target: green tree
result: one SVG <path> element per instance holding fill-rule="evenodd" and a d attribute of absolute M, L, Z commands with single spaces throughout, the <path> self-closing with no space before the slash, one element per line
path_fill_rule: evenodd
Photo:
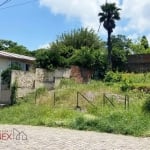
<path fill-rule="evenodd" d="M 124 71 L 126 66 L 127 61 L 127 57 L 130 53 L 131 49 L 130 51 L 130 46 L 132 42 L 130 39 L 126 38 L 126 36 L 122 35 L 119 35 L 115 36 L 111 36 L 112 44 L 112 67 L 113 71 L 119 70 L 117 71 Z"/>
<path fill-rule="evenodd" d="M 76 51 L 73 56 L 72 58 L 71 56 L 70 62 L 71 64 L 80 66 L 86 68 L 92 69 L 94 64 L 95 59 L 94 56 L 93 50 L 87 47 L 83 47 L 79 50 L 81 51 Z"/>
<path fill-rule="evenodd" d="M 8 50 L 8 49 L 16 46 L 17 44 L 17 43 L 10 40 L 5 40 L 1 39 L 0 42 L 0 50 Z"/>
<path fill-rule="evenodd" d="M 106 43 L 102 41 L 94 31 L 86 28 L 82 28 L 74 30 L 70 32 L 61 34 L 55 42 L 51 43 L 51 47 L 48 49 L 41 49 L 33 52 L 36 57 L 36 66 L 39 67 L 45 68 L 50 70 L 59 67 L 68 67 L 72 65 L 77 65 L 91 70 L 95 73 L 93 77 L 97 79 L 104 77 L 105 72 L 106 68 Z"/>
<path fill-rule="evenodd" d="M 66 59 L 63 58 L 57 50 L 43 49 L 41 49 L 41 51 L 40 49 L 36 55 L 36 67 L 39 67 L 44 68 L 50 70 L 52 70 L 58 67 L 63 67 L 67 66 Z"/>
<path fill-rule="evenodd" d="M 105 2 L 107 3 L 103 5 L 102 4 L 101 9 L 103 11 L 98 14 L 99 18 L 100 25 L 102 23 L 103 23 L 103 27 L 107 30 L 108 36 L 107 44 L 108 48 L 108 70 L 111 70 L 112 68 L 111 51 L 112 53 L 111 40 L 111 32 L 112 34 L 114 27 L 115 29 L 116 23 L 115 25 L 115 20 L 120 20 L 120 16 L 119 12 L 121 9 L 115 6 L 117 5 L 114 3 L 109 3 Z"/>
<path fill-rule="evenodd" d="M 141 39 L 143 38 L 139 38 L 135 41 L 132 41 L 131 45 L 130 46 L 130 47 L 134 54 L 142 54 L 149 53 L 149 48 L 145 49 L 143 44 L 141 43 Z"/>
<path fill-rule="evenodd" d="M 49 69 L 59 67 L 64 67 L 72 65 L 78 65 L 87 68 L 92 68 L 94 65 L 95 60 L 94 52 L 99 50 L 103 53 L 105 50 L 105 43 L 99 39 L 98 35 L 96 34 L 95 33 L 92 29 L 90 30 L 86 28 L 79 28 L 81 29 L 72 30 L 72 31 L 68 33 L 64 33 L 60 35 L 56 41 L 52 43 L 50 49 L 44 50 L 38 50 L 38 52 L 33 52 L 36 54 L 37 62 L 37 66 L 40 67 L 48 68 Z"/>
<path fill-rule="evenodd" d="M 32 56 L 32 53 L 25 47 L 24 46 L 20 45 L 16 42 L 14 42 L 10 40 L 0 40 L 0 50 L 2 50 L 8 52 L 19 54 L 25 55 Z"/>
<path fill-rule="evenodd" d="M 142 36 L 141 41 L 140 42 L 142 46 L 146 49 L 150 48 L 149 47 L 149 44 L 147 39 L 146 36 Z"/>
<path fill-rule="evenodd" d="M 73 30 L 72 31 L 68 33 L 64 33 L 59 36 L 55 43 L 52 43 L 52 48 L 54 44 L 55 45 L 59 45 L 60 43 L 66 46 L 67 47 L 69 46 L 75 49 L 81 49 L 82 47 L 86 47 L 95 49 L 99 49 L 100 45 L 100 40 L 97 34 L 95 34 L 94 30 L 86 28 L 81 28 Z"/>

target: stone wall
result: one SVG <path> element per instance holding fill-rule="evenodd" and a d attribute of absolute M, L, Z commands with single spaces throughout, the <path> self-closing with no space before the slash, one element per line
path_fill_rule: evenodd
<path fill-rule="evenodd" d="M 22 97 L 29 93 L 33 92 L 35 89 L 35 82 L 36 78 L 35 77 L 35 73 L 23 71 L 17 70 L 13 70 L 11 76 L 11 84 L 13 84 L 16 80 L 17 82 L 17 88 L 18 86 L 17 91 L 17 95 L 18 97 Z"/>
<path fill-rule="evenodd" d="M 17 91 L 17 95 L 18 97 L 22 97 L 29 93 L 30 93 L 36 90 L 36 89 L 44 87 L 48 89 L 49 90 L 53 89 L 57 86 L 59 85 L 61 79 L 64 78 L 70 78 L 70 69 L 66 68 L 66 69 L 59 68 L 61 69 L 56 69 L 55 71 L 51 72 L 44 69 L 38 68 L 37 68 L 35 72 L 36 73 L 22 71 L 14 70 L 12 72 L 11 79 L 11 83 L 12 85 L 15 81 L 16 79 L 18 87 Z"/>
<path fill-rule="evenodd" d="M 36 68 L 35 72 L 30 72 L 14 70 L 12 71 L 11 80 L 11 84 L 13 84 L 16 80 L 17 82 L 18 87 L 17 91 L 17 95 L 18 97 L 22 97 L 29 93 L 30 93 L 36 90 L 36 89 L 44 87 L 48 89 L 48 90 L 52 90 L 53 89 L 59 85 L 62 78 L 71 78 L 78 82 L 79 83 L 87 83 L 91 78 L 92 72 L 89 70 L 76 66 L 72 66 L 70 70 L 70 68 L 61 68 L 54 70 L 56 71 L 51 72 L 44 69 L 38 68 Z"/>

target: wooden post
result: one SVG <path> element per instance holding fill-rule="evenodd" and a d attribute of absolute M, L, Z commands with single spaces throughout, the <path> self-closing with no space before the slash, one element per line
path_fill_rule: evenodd
<path fill-rule="evenodd" d="M 55 100 L 56 98 L 55 92 L 54 90 L 54 107 L 56 102 Z"/>
<path fill-rule="evenodd" d="M 37 89 L 35 92 L 35 103 L 36 105 L 37 97 Z"/>

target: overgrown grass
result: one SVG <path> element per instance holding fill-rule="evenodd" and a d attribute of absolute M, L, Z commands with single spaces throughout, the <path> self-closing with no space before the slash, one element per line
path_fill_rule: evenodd
<path fill-rule="evenodd" d="M 0 123 L 5 124 L 19 124 L 38 125 L 58 127 L 63 127 L 82 130 L 90 130 L 120 134 L 139 136 L 150 136 L 150 114 L 143 112 L 143 105 L 145 101 L 149 96 L 150 94 L 139 91 L 128 91 L 128 93 L 125 93 L 120 90 L 120 83 L 107 84 L 101 81 L 92 81 L 87 84 L 78 84 L 73 81 L 63 79 L 60 85 L 57 89 L 55 94 L 56 102 L 54 107 L 54 94 L 52 91 L 51 93 L 45 90 L 39 90 L 38 94 L 33 93 L 26 97 L 17 101 L 17 104 L 13 105 L 13 106 L 0 109 Z M 130 98 L 130 105 L 129 110 L 124 110 L 124 101 L 119 104 L 116 100 L 115 107 L 108 105 L 103 106 L 103 93 L 115 93 L 124 95 L 128 94 Z M 87 97 L 96 107 L 91 106 L 90 104 L 81 97 L 79 97 L 79 104 L 83 110 L 81 111 L 75 110 L 77 95 L 77 90 Z M 144 81 L 140 80 L 136 83 L 141 83 Z M 36 102 L 35 99 L 36 95 L 37 97 Z"/>

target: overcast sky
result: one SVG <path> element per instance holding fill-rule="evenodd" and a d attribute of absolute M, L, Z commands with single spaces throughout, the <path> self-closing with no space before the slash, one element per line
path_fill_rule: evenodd
<path fill-rule="evenodd" d="M 98 15 L 97 15 L 100 10 L 100 5 L 104 4 L 105 0 L 11 0 L 10 2 L 0 7 L 0 39 L 5 39 L 15 41 L 22 45 L 26 46 L 28 49 L 33 50 L 46 45 L 51 42 L 55 40 L 57 36 L 64 32 L 68 32 L 72 29 L 76 28 L 85 27 L 93 28 L 97 32 L 99 24 L 98 19 Z M 107 0 L 109 2 L 116 2 L 117 6 L 121 8 L 121 20 L 117 22 L 117 26 L 113 33 L 114 34 L 122 34 L 128 37 L 135 39 L 144 35 L 146 35 L 150 42 L 150 0 Z M 99 35 L 102 39 L 106 39 L 107 33 L 101 25 Z"/>

